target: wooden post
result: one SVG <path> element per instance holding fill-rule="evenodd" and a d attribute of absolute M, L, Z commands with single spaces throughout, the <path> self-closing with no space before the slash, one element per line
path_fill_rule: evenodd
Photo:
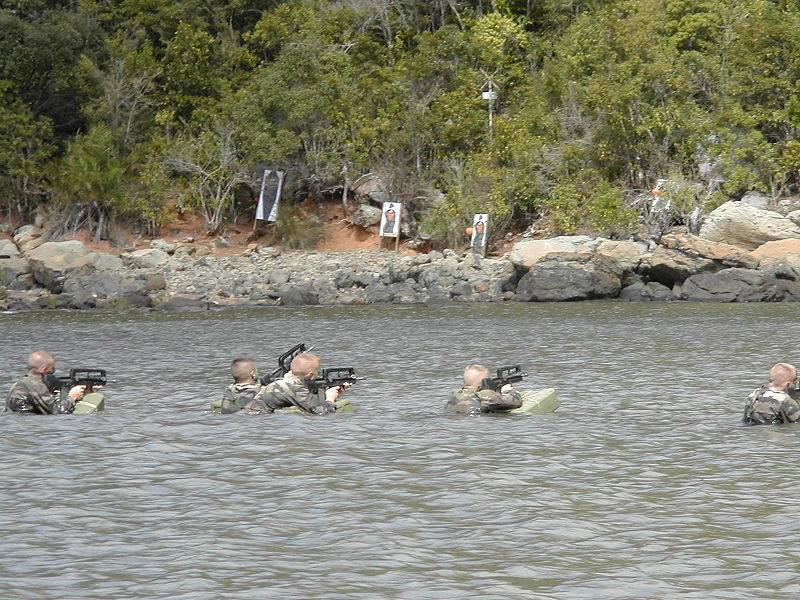
<path fill-rule="evenodd" d="M 399 246 L 401 231 L 402 209 L 397 213 L 397 234 L 395 237 L 395 252 L 399 252 Z"/>

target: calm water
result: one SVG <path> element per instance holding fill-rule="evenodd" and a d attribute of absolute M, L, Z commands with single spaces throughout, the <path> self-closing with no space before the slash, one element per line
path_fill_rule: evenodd
<path fill-rule="evenodd" d="M 28 350 L 44 347 L 57 353 L 61 366 L 106 366 L 112 378 L 105 415 L 24 419 L 0 414 L 0 598 L 30 599 L 485 598 L 790 598 L 799 593 L 800 540 L 800 427 L 744 428 L 738 424 L 744 399 L 776 360 L 799 361 L 800 313 L 793 305 L 646 305 L 586 304 L 280 310 L 163 316 L 50 313 L 0 316 L 0 383 L 5 390 L 20 371 Z M 356 366 L 368 378 L 349 392 L 359 412 L 327 418 L 288 416 L 238 418 L 208 415 L 207 406 L 227 383 L 227 365 L 234 354 L 251 354 L 270 365 L 280 351 L 300 340 L 313 343 L 331 366 Z M 529 370 L 529 387 L 557 387 L 563 404 L 555 416 L 447 419 L 440 412 L 465 363 L 479 361 L 496 365 L 520 362 Z"/>

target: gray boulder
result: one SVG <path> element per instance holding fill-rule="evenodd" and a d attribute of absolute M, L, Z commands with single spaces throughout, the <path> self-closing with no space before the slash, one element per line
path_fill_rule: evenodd
<path fill-rule="evenodd" d="M 282 304 L 286 306 L 319 305 L 319 297 L 317 291 L 309 285 L 296 285 L 294 286 L 285 286 L 278 290 Z"/>
<path fill-rule="evenodd" d="M 620 292 L 619 297 L 625 301 L 634 302 L 650 301 L 653 299 L 650 291 L 643 282 L 638 282 L 623 288 Z"/>
<path fill-rule="evenodd" d="M 30 272 L 30 266 L 27 260 L 19 255 L 15 255 L 7 259 L 0 258 L 0 286 L 14 288 L 18 278 L 22 279 L 26 275 Z"/>
<path fill-rule="evenodd" d="M 776 212 L 761 209 L 739 202 L 730 201 L 723 204 L 708 215 L 700 231 L 700 237 L 714 241 L 724 242 L 752 250 L 770 241 L 792 238 L 800 238 L 800 226 Z"/>
<path fill-rule="evenodd" d="M 588 261 L 577 260 L 577 257 L 567 257 L 567 261 L 561 258 L 540 260 L 529 272 L 522 276 L 517 285 L 515 299 L 519 301 L 566 301 L 616 297 L 621 290 L 621 281 L 619 275 L 604 269 L 600 266 Z"/>
<path fill-rule="evenodd" d="M 74 308 L 90 308 L 115 304 L 122 306 L 140 307 L 151 305 L 151 301 L 147 294 L 148 290 L 147 281 L 143 279 L 136 279 L 124 273 L 108 271 L 99 271 L 87 267 L 68 272 L 64 278 L 62 293 L 71 297 L 70 306 Z"/>
<path fill-rule="evenodd" d="M 118 257 L 110 254 L 98 252 L 91 252 L 83 259 L 77 262 L 83 266 L 87 266 L 99 271 L 118 271 L 123 269 L 124 265 L 123 261 Z"/>
<path fill-rule="evenodd" d="M 595 239 L 588 236 L 561 236 L 550 239 L 536 240 L 528 240 L 515 243 L 510 254 L 509 258 L 514 265 L 524 270 L 529 270 L 536 264 L 550 255 L 578 254 L 584 251 L 590 254 L 594 251 L 592 246 Z"/>
<path fill-rule="evenodd" d="M 688 278 L 682 285 L 680 299 L 701 302 L 753 302 L 778 300 L 777 294 L 780 290 L 775 286 L 770 286 L 770 279 L 766 273 L 750 269 L 732 268 L 713 273 L 701 273 Z"/>
<path fill-rule="evenodd" d="M 334 281 L 337 288 L 342 289 L 347 289 L 351 288 L 354 284 L 354 275 L 353 270 L 349 268 L 345 268 L 340 270 L 336 275 Z"/>
<path fill-rule="evenodd" d="M 35 225 L 24 225 L 15 230 L 13 237 L 14 242 L 21 252 L 26 253 L 38 247 L 43 243 L 41 237 L 43 234 L 43 230 Z"/>
<path fill-rule="evenodd" d="M 150 247 L 156 249 L 160 250 L 170 255 L 172 255 L 176 252 L 177 248 L 177 244 L 168 242 L 162 239 L 155 239 L 150 242 Z"/>
<path fill-rule="evenodd" d="M 348 220 L 355 225 L 366 228 L 379 224 L 381 220 L 382 212 L 380 208 L 366 204 L 361 204 L 353 213 L 349 215 Z"/>
<path fill-rule="evenodd" d="M 393 302 L 398 303 L 407 304 L 420 302 L 420 294 L 418 294 L 411 283 L 407 282 L 396 282 L 398 283 L 393 283 L 387 287 L 388 292 L 391 293 Z"/>
<path fill-rule="evenodd" d="M 681 282 L 693 275 L 706 271 L 714 271 L 718 268 L 714 261 L 680 251 L 659 246 L 652 252 L 644 255 L 639 266 L 639 273 L 652 280 L 670 287 L 677 283 Z"/>
<path fill-rule="evenodd" d="M 674 301 L 675 297 L 671 289 L 656 282 L 652 282 L 645 284 L 642 282 L 636 282 L 622 289 L 620 293 L 620 298 L 631 302 L 644 301 Z"/>
<path fill-rule="evenodd" d="M 138 250 L 132 252 L 123 254 L 122 259 L 130 265 L 136 268 L 160 268 L 166 265 L 170 259 L 169 255 L 165 251 L 154 248 Z"/>
<path fill-rule="evenodd" d="M 455 299 L 464 300 L 468 299 L 472 296 L 473 292 L 473 288 L 472 284 L 465 282 L 461 282 L 453 285 L 450 289 L 450 296 Z"/>
<path fill-rule="evenodd" d="M 376 281 L 365 288 L 366 297 L 366 301 L 371 304 L 383 304 L 392 302 L 393 294 L 389 287 L 385 285 L 380 281 Z"/>
<path fill-rule="evenodd" d="M 671 289 L 657 282 L 649 282 L 646 286 L 651 295 L 652 299 L 656 301 L 664 301 L 668 302 L 676 300 L 674 293 Z"/>
<path fill-rule="evenodd" d="M 290 279 L 290 273 L 286 270 L 279 269 L 281 270 L 274 270 L 269 273 L 269 281 L 272 285 L 279 286 L 287 284 Z"/>
<path fill-rule="evenodd" d="M 16 245 L 12 240 L 8 239 L 0 239 L 0 255 L 18 256 L 20 255 L 20 251 Z"/>
<path fill-rule="evenodd" d="M 740 201 L 743 204 L 763 210 L 768 210 L 771 201 L 771 198 L 760 192 L 752 191 L 743 196 Z"/>
<path fill-rule="evenodd" d="M 85 260 L 89 252 L 81 241 L 66 241 L 64 242 L 48 242 L 39 246 L 27 254 L 31 269 L 36 281 L 54 293 L 61 293 L 66 274 L 75 269 L 85 266 Z"/>

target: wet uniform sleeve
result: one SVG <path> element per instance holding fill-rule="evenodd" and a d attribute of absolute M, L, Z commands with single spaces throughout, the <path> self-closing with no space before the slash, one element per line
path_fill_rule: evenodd
<path fill-rule="evenodd" d="M 221 402 L 221 414 L 230 414 L 238 412 L 235 393 L 232 389 L 226 388 L 223 394 Z"/>
<path fill-rule="evenodd" d="M 781 402 L 780 409 L 782 420 L 786 423 L 794 423 L 800 421 L 800 405 L 796 402 L 792 400 L 785 400 Z"/>
<path fill-rule="evenodd" d="M 522 405 L 522 398 L 519 392 L 513 390 L 508 393 L 502 394 L 498 392 L 490 390 L 482 390 L 479 394 L 482 410 L 486 412 L 495 412 L 515 409 Z"/>
<path fill-rule="evenodd" d="M 325 400 L 324 392 L 322 389 L 318 394 L 306 387 L 295 388 L 292 400 L 294 404 L 306 412 L 323 415 L 333 413 L 336 411 L 335 405 Z"/>
<path fill-rule="evenodd" d="M 74 407 L 74 402 L 65 395 L 63 400 L 59 399 L 60 394 L 42 394 L 30 389 L 22 382 L 17 382 L 12 388 L 9 393 L 6 400 L 6 409 L 15 412 L 35 414 L 59 414 L 71 412 Z"/>

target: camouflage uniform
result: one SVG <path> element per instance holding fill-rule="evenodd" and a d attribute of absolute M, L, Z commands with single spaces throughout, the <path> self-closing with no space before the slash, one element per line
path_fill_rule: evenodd
<path fill-rule="evenodd" d="M 480 390 L 476 387 L 466 386 L 454 392 L 452 397 L 445 407 L 445 412 L 453 414 L 476 415 L 482 413 L 504 412 L 522 406 L 522 395 L 515 390 L 504 394 L 488 389 Z"/>
<path fill-rule="evenodd" d="M 71 413 L 74 409 L 74 401 L 65 394 L 63 398 L 59 392 L 52 393 L 39 377 L 29 374 L 13 385 L 6 399 L 5 410 L 25 414 L 58 414 Z"/>
<path fill-rule="evenodd" d="M 766 385 L 750 393 L 749 400 L 744 410 L 743 421 L 746 425 L 793 423 L 800 420 L 800 405 L 788 393 L 771 391 Z"/>
<path fill-rule="evenodd" d="M 223 393 L 223 398 L 212 403 L 212 411 L 223 414 L 232 414 L 238 412 L 254 399 L 262 386 L 256 382 L 250 383 L 234 383 L 228 386 Z"/>
<path fill-rule="evenodd" d="M 298 407 L 303 413 L 316 414 L 327 414 L 335 412 L 335 404 L 325 401 L 325 389 L 315 391 L 310 388 L 308 382 L 290 372 L 282 378 L 262 387 L 254 399 L 245 406 L 240 413 L 245 414 L 269 414 L 280 408 Z"/>

